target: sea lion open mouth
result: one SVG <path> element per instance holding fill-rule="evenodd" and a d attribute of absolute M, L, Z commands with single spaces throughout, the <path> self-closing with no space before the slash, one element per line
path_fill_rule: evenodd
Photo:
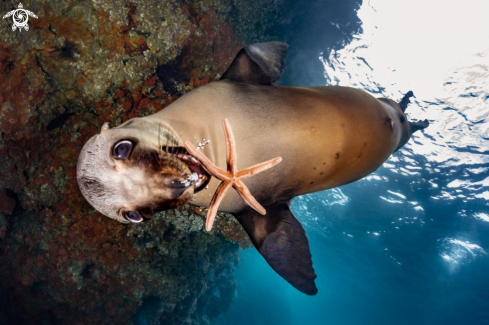
<path fill-rule="evenodd" d="M 185 150 L 185 152 L 176 154 L 176 157 L 186 164 L 190 170 L 192 174 L 184 181 L 182 183 L 190 185 L 194 185 L 194 193 L 201 191 L 207 185 L 210 180 L 211 176 L 207 173 L 203 167 L 196 158 L 191 155 Z"/>

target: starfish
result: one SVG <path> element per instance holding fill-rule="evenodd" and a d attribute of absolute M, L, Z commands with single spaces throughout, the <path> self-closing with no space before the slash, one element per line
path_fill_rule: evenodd
<path fill-rule="evenodd" d="M 185 146 L 189 153 L 197 159 L 208 173 L 213 176 L 222 181 L 214 194 L 209 207 L 206 222 L 206 230 L 211 231 L 219 206 L 227 191 L 231 186 L 239 193 L 246 203 L 262 215 L 266 215 L 266 210 L 257 202 L 241 179 L 249 177 L 266 170 L 276 165 L 282 161 L 281 156 L 262 163 L 257 164 L 242 170 L 238 171 L 237 164 L 236 146 L 234 136 L 229 122 L 226 117 L 223 121 L 223 126 L 226 139 L 227 155 L 227 171 L 220 169 L 216 166 L 202 153 L 198 151 L 186 140 Z"/>

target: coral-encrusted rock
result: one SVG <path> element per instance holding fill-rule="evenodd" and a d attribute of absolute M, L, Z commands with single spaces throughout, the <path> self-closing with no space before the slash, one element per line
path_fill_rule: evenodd
<path fill-rule="evenodd" d="M 1 258 L 2 266 L 0 270 L 0 305 L 9 309 L 0 308 L 4 317 L 15 323 L 51 322 L 55 318 L 65 324 L 73 324 L 77 322 L 110 324 L 115 323 L 127 324 L 137 319 L 136 323 L 158 324 L 164 321 L 169 324 L 204 324 L 227 309 L 234 298 L 236 285 L 233 276 L 238 260 L 237 245 L 217 234 L 202 231 L 203 217 L 183 209 L 161 213 L 152 220 L 144 224 L 127 226 L 118 224 L 100 215 L 74 222 L 53 212 L 22 214 L 4 239 L 10 245 Z"/>
<path fill-rule="evenodd" d="M 235 294 L 234 269 L 238 262 L 238 243 L 246 246 L 247 240 L 241 228 L 231 216 L 222 215 L 218 226 L 211 234 L 202 230 L 204 217 L 198 208 L 188 206 L 161 214 L 149 222 L 139 225 L 123 225 L 100 215 L 85 202 L 78 189 L 75 172 L 77 157 L 82 146 L 107 121 L 114 126 L 133 117 L 148 115 L 162 109 L 183 93 L 219 77 L 230 63 L 242 42 L 212 3 L 199 13 L 192 12 L 180 1 L 137 2 L 111 1 L 78 2 L 56 0 L 47 2 L 22 2 L 25 8 L 37 14 L 39 19 L 29 19 L 30 31 L 12 32 L 10 20 L 0 21 L 0 197 L 0 323 L 125 324 L 205 324 L 228 308 Z M 12 10 L 10 3 L 1 2 L 0 13 Z"/>
<path fill-rule="evenodd" d="M 291 0 L 167 0 L 153 1 L 109 0 L 75 1 L 61 0 L 39 1 L 22 1 L 24 8 L 35 13 L 39 19 L 29 18 L 29 31 L 12 31 L 12 19 L 0 19 L 0 324 L 206 324 L 228 308 L 235 291 L 234 269 L 238 261 L 238 245 L 250 245 L 246 235 L 231 215 L 220 214 L 211 233 L 202 230 L 203 218 L 201 209 L 189 206 L 159 214 L 154 220 L 141 225 L 122 225 L 97 213 L 85 202 L 78 189 L 75 172 L 77 157 L 84 143 L 99 130 L 104 121 L 115 126 L 131 118 L 150 114 L 162 109 L 184 93 L 220 77 L 243 44 L 259 41 L 292 41 L 283 36 L 287 33 L 301 44 L 312 37 L 297 37 L 299 29 L 290 28 L 298 16 L 316 12 L 319 21 L 332 14 L 326 9 L 330 1 L 316 0 L 299 1 Z M 321 25 L 321 31 L 330 28 L 322 37 L 341 39 L 335 26 L 343 25 L 346 15 L 334 17 L 335 25 Z M 0 14 L 17 8 L 18 3 L 0 0 Z M 358 2 L 342 0 L 346 8 Z M 293 47 L 304 52 L 303 45 Z M 297 73 L 289 73 L 291 81 Z"/>
<path fill-rule="evenodd" d="M 0 213 L 0 239 L 4 239 L 6 233 L 7 227 L 7 221 L 4 215 Z"/>

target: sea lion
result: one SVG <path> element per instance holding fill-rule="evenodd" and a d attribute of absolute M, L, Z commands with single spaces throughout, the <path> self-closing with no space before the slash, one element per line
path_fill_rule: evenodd
<path fill-rule="evenodd" d="M 208 207 L 212 196 L 219 184 L 184 147 L 185 140 L 193 143 L 217 167 L 226 171 L 226 146 L 221 125 L 224 118 L 228 119 L 235 135 L 239 169 L 281 156 L 282 162 L 276 166 L 244 181 L 250 192 L 266 210 L 265 217 L 250 208 L 236 192 L 228 191 L 218 210 L 232 213 L 245 229 L 255 246 L 274 270 L 295 287 L 306 294 L 313 295 L 317 292 L 308 241 L 303 228 L 289 209 L 290 200 L 296 196 L 332 188 L 353 182 L 373 172 L 394 152 L 403 146 L 414 132 L 428 126 L 428 121 L 408 122 L 404 113 L 412 93 L 408 93 L 399 103 L 384 98 L 376 99 L 364 91 L 345 87 L 282 87 L 272 85 L 283 73 L 288 46 L 284 43 L 272 42 L 249 45 L 242 49 L 220 80 L 200 87 L 186 94 L 163 110 L 150 116 L 132 119 L 115 128 L 109 129 L 107 125 L 87 142 L 80 153 L 77 168 L 77 177 L 80 189 L 88 202 L 104 215 L 122 222 L 140 222 L 161 210 L 178 207 L 187 203 Z"/>

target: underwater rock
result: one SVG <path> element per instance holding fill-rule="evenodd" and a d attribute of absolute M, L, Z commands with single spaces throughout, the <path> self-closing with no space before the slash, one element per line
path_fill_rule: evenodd
<path fill-rule="evenodd" d="M 211 233 L 203 231 L 205 210 L 191 206 L 161 213 L 149 222 L 137 225 L 123 225 L 102 216 L 91 208 L 79 192 L 75 172 L 77 157 L 84 143 L 99 130 L 105 121 L 114 127 L 131 118 L 149 115 L 166 107 L 182 94 L 220 77 L 243 44 L 270 40 L 283 41 L 295 13 L 290 8 L 292 1 L 261 0 L 147 1 L 108 0 L 82 1 L 57 0 L 47 1 L 22 1 L 23 6 L 37 15 L 37 19 L 29 19 L 29 31 L 12 31 L 12 20 L 0 19 L 0 197 L 0 323 L 13 324 L 115 324 L 206 324 L 229 308 L 235 293 L 234 269 L 238 263 L 238 249 L 250 245 L 247 235 L 232 216 L 220 213 Z M 0 1 L 0 12 L 6 13 L 19 6 L 16 2 Z M 318 0 L 307 0 L 313 3 L 322 3 Z"/>
<path fill-rule="evenodd" d="M 4 215 L 0 213 L 0 239 L 3 239 L 5 236 L 7 228 L 7 221 Z"/>
<path fill-rule="evenodd" d="M 203 210 L 190 206 L 162 213 L 150 222 L 134 226 L 121 225 L 98 214 L 85 202 L 78 189 L 75 172 L 78 153 L 84 143 L 107 121 L 113 126 L 134 117 L 147 115 L 162 109 L 181 94 L 217 78 L 226 68 L 243 42 L 211 2 L 198 13 L 190 13 L 187 5 L 178 1 L 144 2 L 110 1 L 78 2 L 53 0 L 49 2 L 23 2 L 23 7 L 35 13 L 39 18 L 29 20 L 30 31 L 12 32 L 11 20 L 0 20 L 0 63 L 0 250 L 0 323 L 137 324 L 205 324 L 228 308 L 235 294 L 234 269 L 238 263 L 238 243 L 245 246 L 248 238 L 230 215 L 220 218 L 220 227 L 209 233 L 202 231 Z M 1 2 L 0 12 L 9 12 L 16 3 Z M 182 78 L 155 73 L 159 71 L 178 71 Z M 216 279 L 209 283 L 207 274 L 212 271 Z"/>

